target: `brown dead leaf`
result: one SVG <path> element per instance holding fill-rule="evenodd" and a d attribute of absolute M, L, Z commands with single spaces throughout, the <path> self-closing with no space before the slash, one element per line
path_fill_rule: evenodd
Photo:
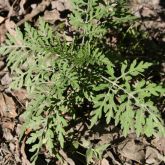
<path fill-rule="evenodd" d="M 161 152 L 165 155 L 165 137 L 156 137 L 152 142 L 153 145 Z"/>
<path fill-rule="evenodd" d="M 65 7 L 63 3 L 59 1 L 52 1 L 51 3 L 52 9 L 57 9 L 59 11 L 64 11 L 65 9 Z"/>
<path fill-rule="evenodd" d="M 15 118 L 17 115 L 16 111 L 16 107 L 15 103 L 12 98 L 13 97 L 10 97 L 5 94 L 2 96 L 4 96 L 5 104 L 6 102 L 6 107 L 7 117 L 11 118 Z"/>
<path fill-rule="evenodd" d="M 5 128 L 12 130 L 14 129 L 15 123 L 10 121 L 7 121 L 2 123 L 2 127 Z"/>
<path fill-rule="evenodd" d="M 1 117 L 5 116 L 6 108 L 6 104 L 2 93 L 0 93 L 0 115 Z"/>
<path fill-rule="evenodd" d="M 142 7 L 142 8 L 140 12 L 141 16 L 145 18 L 146 18 L 149 17 L 147 18 L 154 17 L 155 18 L 157 14 L 156 11 L 155 11 L 152 9 L 146 6 Z"/>
<path fill-rule="evenodd" d="M 34 10 L 37 6 L 37 4 L 31 4 L 31 8 Z"/>
<path fill-rule="evenodd" d="M 139 144 L 141 143 L 137 144 L 135 143 L 134 139 L 127 139 L 123 141 L 118 147 L 118 152 L 123 156 L 127 158 L 135 161 L 141 163 L 144 161 L 145 157 L 144 148 L 143 144 Z"/>
<path fill-rule="evenodd" d="M 1 84 L 4 85 L 9 85 L 10 84 L 12 80 L 10 76 L 9 77 L 9 73 L 7 73 L 2 77 L 1 82 Z"/>
<path fill-rule="evenodd" d="M 71 0 L 57 0 L 60 2 L 63 4 L 64 4 L 65 10 L 70 10 L 71 12 L 72 8 L 72 5 Z"/>
<path fill-rule="evenodd" d="M 21 124 L 17 124 L 16 127 L 16 129 L 15 130 L 17 135 L 20 135 L 21 130 L 22 126 Z"/>
<path fill-rule="evenodd" d="M 8 11 L 10 7 L 10 5 L 8 1 L 6 0 L 0 0 L 0 9 L 7 10 Z"/>
<path fill-rule="evenodd" d="M 4 23 L 0 25 L 0 43 L 3 43 L 5 39 L 5 35 L 7 31 Z"/>
<path fill-rule="evenodd" d="M 101 165 L 110 165 L 107 159 L 103 158 L 101 162 Z"/>
<path fill-rule="evenodd" d="M 21 15 L 25 14 L 24 5 L 26 2 L 26 0 L 21 0 L 19 4 L 20 8 L 19 13 L 19 15 Z"/>
<path fill-rule="evenodd" d="M 165 156 L 161 155 L 156 149 L 149 146 L 147 147 L 146 148 L 146 154 L 145 158 L 146 156 L 145 160 L 146 158 L 146 163 L 149 164 L 159 165 L 161 163 L 159 162 L 164 162 L 165 164 Z"/>
<path fill-rule="evenodd" d="M 67 42 L 72 42 L 73 41 L 73 37 L 68 35 L 64 35 L 65 38 Z"/>
<path fill-rule="evenodd" d="M 4 68 L 5 67 L 5 63 L 2 61 L 0 61 L 0 70 Z"/>
<path fill-rule="evenodd" d="M 17 37 L 17 33 L 15 29 L 16 27 L 16 23 L 15 25 L 14 21 L 12 21 L 8 19 L 5 21 L 5 25 L 7 30 L 10 34 L 12 36 L 15 38 L 18 45 L 22 45 L 22 42 L 16 38 L 19 38 Z"/>
<path fill-rule="evenodd" d="M 0 79 L 7 73 L 9 72 L 8 68 L 6 67 L 4 67 L 0 72 Z"/>
<path fill-rule="evenodd" d="M 51 0 L 45 0 L 43 1 L 39 4 L 38 4 L 36 8 L 32 10 L 32 12 L 26 15 L 24 19 L 20 20 L 17 24 L 17 26 L 19 26 L 23 24 L 23 23 L 27 21 L 32 20 L 33 16 L 34 17 L 45 10 L 47 6 L 48 8 L 49 4 L 50 6 Z"/>
<path fill-rule="evenodd" d="M 59 152 L 60 154 L 69 165 L 75 165 L 75 163 L 72 159 L 68 157 L 66 153 L 61 149 Z"/>
<path fill-rule="evenodd" d="M 13 154 L 15 151 L 15 147 L 16 147 L 14 143 L 12 142 L 10 142 L 9 145 L 10 150 Z"/>
<path fill-rule="evenodd" d="M 105 155 L 104 155 L 107 159 L 107 157 L 110 158 L 115 165 L 121 165 L 120 161 L 119 163 L 117 159 L 116 161 L 116 158 L 114 156 L 111 151 L 107 151 Z"/>
<path fill-rule="evenodd" d="M 50 11 L 45 11 L 44 16 L 45 17 L 43 17 L 46 22 L 53 23 L 58 20 L 60 20 L 60 12 L 59 14 L 58 10 L 55 9 Z"/>
<path fill-rule="evenodd" d="M 64 5 L 66 10 L 70 10 L 71 12 L 72 9 L 71 0 L 62 0 L 64 1 Z"/>
<path fill-rule="evenodd" d="M 15 13 L 14 8 L 15 4 L 16 6 L 17 0 L 15 0 L 11 3 L 13 4 L 9 7 L 9 11 L 7 17 L 10 18 L 11 16 L 15 16 L 16 15 L 16 11 Z"/>
<path fill-rule="evenodd" d="M 16 111 L 16 107 L 15 103 L 12 98 L 8 96 L 5 94 L 0 93 L 0 113 L 1 117 L 15 118 L 17 115 Z"/>
<path fill-rule="evenodd" d="M 18 99 L 22 104 L 26 104 L 25 103 L 28 99 L 28 94 L 26 90 L 24 89 L 19 89 L 21 90 L 16 90 L 12 92 L 12 95 Z"/>
<path fill-rule="evenodd" d="M 0 25 L 4 20 L 5 18 L 1 16 L 0 17 Z"/>
<path fill-rule="evenodd" d="M 20 149 L 19 143 L 20 144 L 18 139 L 16 139 L 15 142 L 15 158 L 17 162 L 21 162 L 21 158 L 20 160 L 21 156 Z"/>
<path fill-rule="evenodd" d="M 22 162 L 22 164 L 25 165 L 30 165 L 31 163 L 29 161 L 25 152 L 25 147 L 26 139 L 26 135 L 22 141 L 21 150 L 21 152 L 20 150 L 22 157 L 21 156 Z"/>
<path fill-rule="evenodd" d="M 6 128 L 3 128 L 3 137 L 8 141 L 12 141 L 13 139 L 13 135 L 12 135 L 10 130 Z"/>
<path fill-rule="evenodd" d="M 25 122 L 25 119 L 24 114 L 20 114 L 22 115 L 19 115 L 19 122 L 21 123 Z"/>

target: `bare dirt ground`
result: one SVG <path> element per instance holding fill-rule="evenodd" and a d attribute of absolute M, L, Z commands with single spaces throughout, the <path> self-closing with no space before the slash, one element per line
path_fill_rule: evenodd
<path fill-rule="evenodd" d="M 22 89 L 18 91 L 10 91 L 8 87 L 12 80 L 9 69 L 6 65 L 5 59 L 1 57 L 0 60 L 0 165 L 29 165 L 30 154 L 28 151 L 28 147 L 25 143 L 26 137 L 19 143 L 19 134 L 21 126 L 24 121 L 21 115 L 25 109 L 28 102 L 28 98 L 26 90 Z M 97 130 L 89 140 L 97 140 L 101 143 L 106 141 L 107 142 L 113 144 L 110 150 L 105 153 L 103 159 L 99 162 L 94 162 L 94 164 L 107 165 L 123 165 L 153 164 L 154 165 L 165 164 L 165 138 L 160 138 L 158 137 L 149 139 L 145 137 L 138 138 L 135 134 L 130 134 L 127 138 L 123 138 L 119 130 L 115 130 L 109 134 L 107 129 L 101 133 L 98 133 L 98 127 Z M 16 26 L 21 28 L 26 21 L 35 26 L 37 24 L 39 16 L 43 17 L 45 21 L 53 25 L 57 24 L 59 22 L 63 22 L 67 25 L 67 14 L 71 11 L 71 6 L 68 0 L 38 0 L 34 1 L 30 0 L 0 0 L 0 43 L 4 43 L 6 31 L 14 36 L 14 29 Z M 146 41 L 146 49 L 144 53 L 149 54 L 140 58 L 151 58 L 155 60 L 161 61 L 158 72 L 161 73 L 159 77 L 160 81 L 165 81 L 165 11 L 165 3 L 162 1 L 154 1 L 149 3 L 147 2 L 141 3 L 141 1 L 132 1 L 130 8 L 134 14 L 140 18 L 140 28 L 150 34 L 148 41 Z M 68 165 L 83 164 L 83 158 L 76 156 L 68 156 L 68 152 L 62 151 L 61 152 Z M 52 160 L 46 161 L 45 155 L 41 154 L 38 159 L 36 164 L 40 165 L 53 164 L 59 164 L 53 160 Z M 160 105 L 163 113 L 165 111 L 164 106 Z M 68 40 L 72 40 L 71 39 L 68 35 Z"/>

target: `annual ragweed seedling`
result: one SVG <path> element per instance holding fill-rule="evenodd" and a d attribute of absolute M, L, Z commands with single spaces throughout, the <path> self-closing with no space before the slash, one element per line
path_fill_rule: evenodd
<path fill-rule="evenodd" d="M 1 45 L 0 50 L 0 54 L 7 56 L 7 63 L 11 70 L 13 77 L 13 81 L 11 85 L 11 89 L 18 89 L 25 86 L 31 98 L 31 100 L 24 114 L 25 120 L 20 139 L 23 135 L 24 131 L 28 128 L 32 130 L 26 142 L 28 144 L 33 144 L 30 151 L 34 152 L 32 159 L 34 163 L 41 148 L 44 145 L 49 153 L 58 157 L 58 149 L 64 147 L 67 140 L 71 138 L 71 133 L 67 134 L 71 121 L 77 121 L 76 114 L 78 106 L 80 109 L 84 102 L 88 102 L 91 106 L 91 113 L 88 119 L 90 122 L 89 130 L 104 116 L 108 125 L 112 118 L 115 122 L 115 126 L 119 125 L 125 137 L 130 131 L 134 131 L 138 136 L 143 135 L 150 136 L 158 134 L 165 135 L 164 125 L 159 111 L 155 105 L 154 98 L 163 95 L 165 90 L 160 85 L 153 83 L 149 80 L 146 80 L 143 74 L 152 64 L 148 62 L 134 60 L 132 63 L 128 60 L 123 61 L 119 59 L 113 61 L 114 55 L 113 50 L 109 50 L 105 51 L 104 43 L 106 34 L 111 26 L 116 28 L 134 19 L 126 10 L 121 10 L 121 1 L 107 1 L 104 3 L 97 0 L 72 0 L 73 10 L 69 17 L 69 21 L 70 25 L 74 31 L 73 42 L 68 44 L 65 39 L 61 37 L 59 33 L 54 31 L 47 23 L 40 19 L 38 28 L 31 27 L 28 23 L 25 24 L 23 34 L 18 28 L 16 29 L 17 37 L 12 36 L 8 34 L 6 42 Z M 97 155 L 94 149 L 91 151 Z M 74 130 L 72 133 L 74 135 Z"/>

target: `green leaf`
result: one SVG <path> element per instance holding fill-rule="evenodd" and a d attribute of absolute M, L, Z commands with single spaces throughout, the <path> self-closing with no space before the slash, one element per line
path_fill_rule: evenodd
<path fill-rule="evenodd" d="M 103 145 L 99 145 L 94 148 L 94 150 L 98 155 L 99 159 L 103 158 L 102 157 L 103 152 L 105 151 L 110 144 L 101 144 Z"/>
<path fill-rule="evenodd" d="M 135 127 L 137 136 L 141 136 L 139 135 L 144 131 L 143 128 L 143 127 L 145 123 L 144 111 L 142 109 L 138 109 L 136 113 L 135 122 Z"/>
<path fill-rule="evenodd" d="M 90 148 L 89 149 L 88 148 L 86 152 L 87 164 L 88 164 L 92 161 L 94 154 L 93 150 Z"/>

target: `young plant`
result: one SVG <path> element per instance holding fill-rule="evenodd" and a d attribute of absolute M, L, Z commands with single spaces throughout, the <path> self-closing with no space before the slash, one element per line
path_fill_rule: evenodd
<path fill-rule="evenodd" d="M 164 124 L 159 111 L 155 105 L 154 99 L 164 94 L 164 90 L 162 86 L 151 82 L 144 77 L 145 72 L 152 64 L 148 62 L 133 60 L 135 61 L 122 60 L 114 58 L 114 51 L 107 47 L 105 52 L 105 47 L 104 42 L 109 29 L 111 26 L 116 28 L 129 21 L 129 18 L 135 19 L 124 10 L 121 10 L 120 0 L 113 3 L 103 3 L 98 0 L 72 0 L 73 6 L 73 10 L 69 17 L 70 26 L 74 29 L 74 33 L 73 42 L 69 43 L 57 32 L 40 18 L 38 29 L 34 28 L 26 23 L 23 34 L 18 28 L 16 29 L 17 37 L 7 34 L 8 38 L 0 47 L 0 54 L 6 56 L 8 66 L 10 67 L 13 80 L 10 87 L 13 89 L 26 88 L 29 94 L 31 100 L 24 114 L 25 120 L 20 138 L 21 139 L 26 129 L 29 128 L 32 130 L 26 142 L 28 144 L 33 144 L 30 151 L 34 153 L 31 161 L 35 162 L 42 146 L 45 146 L 50 155 L 59 157 L 58 151 L 65 146 L 66 142 L 74 136 L 75 132 L 69 133 L 68 129 L 73 121 L 77 121 L 77 113 L 78 109 L 83 109 L 83 104 L 88 103 L 91 107 L 91 113 L 89 119 L 90 123 L 89 130 L 104 116 L 108 125 L 113 118 L 116 126 L 120 126 L 125 137 L 130 131 L 134 131 L 138 136 L 143 135 L 150 136 L 158 134 L 165 135 Z M 119 11 L 124 13 L 118 13 Z"/>

